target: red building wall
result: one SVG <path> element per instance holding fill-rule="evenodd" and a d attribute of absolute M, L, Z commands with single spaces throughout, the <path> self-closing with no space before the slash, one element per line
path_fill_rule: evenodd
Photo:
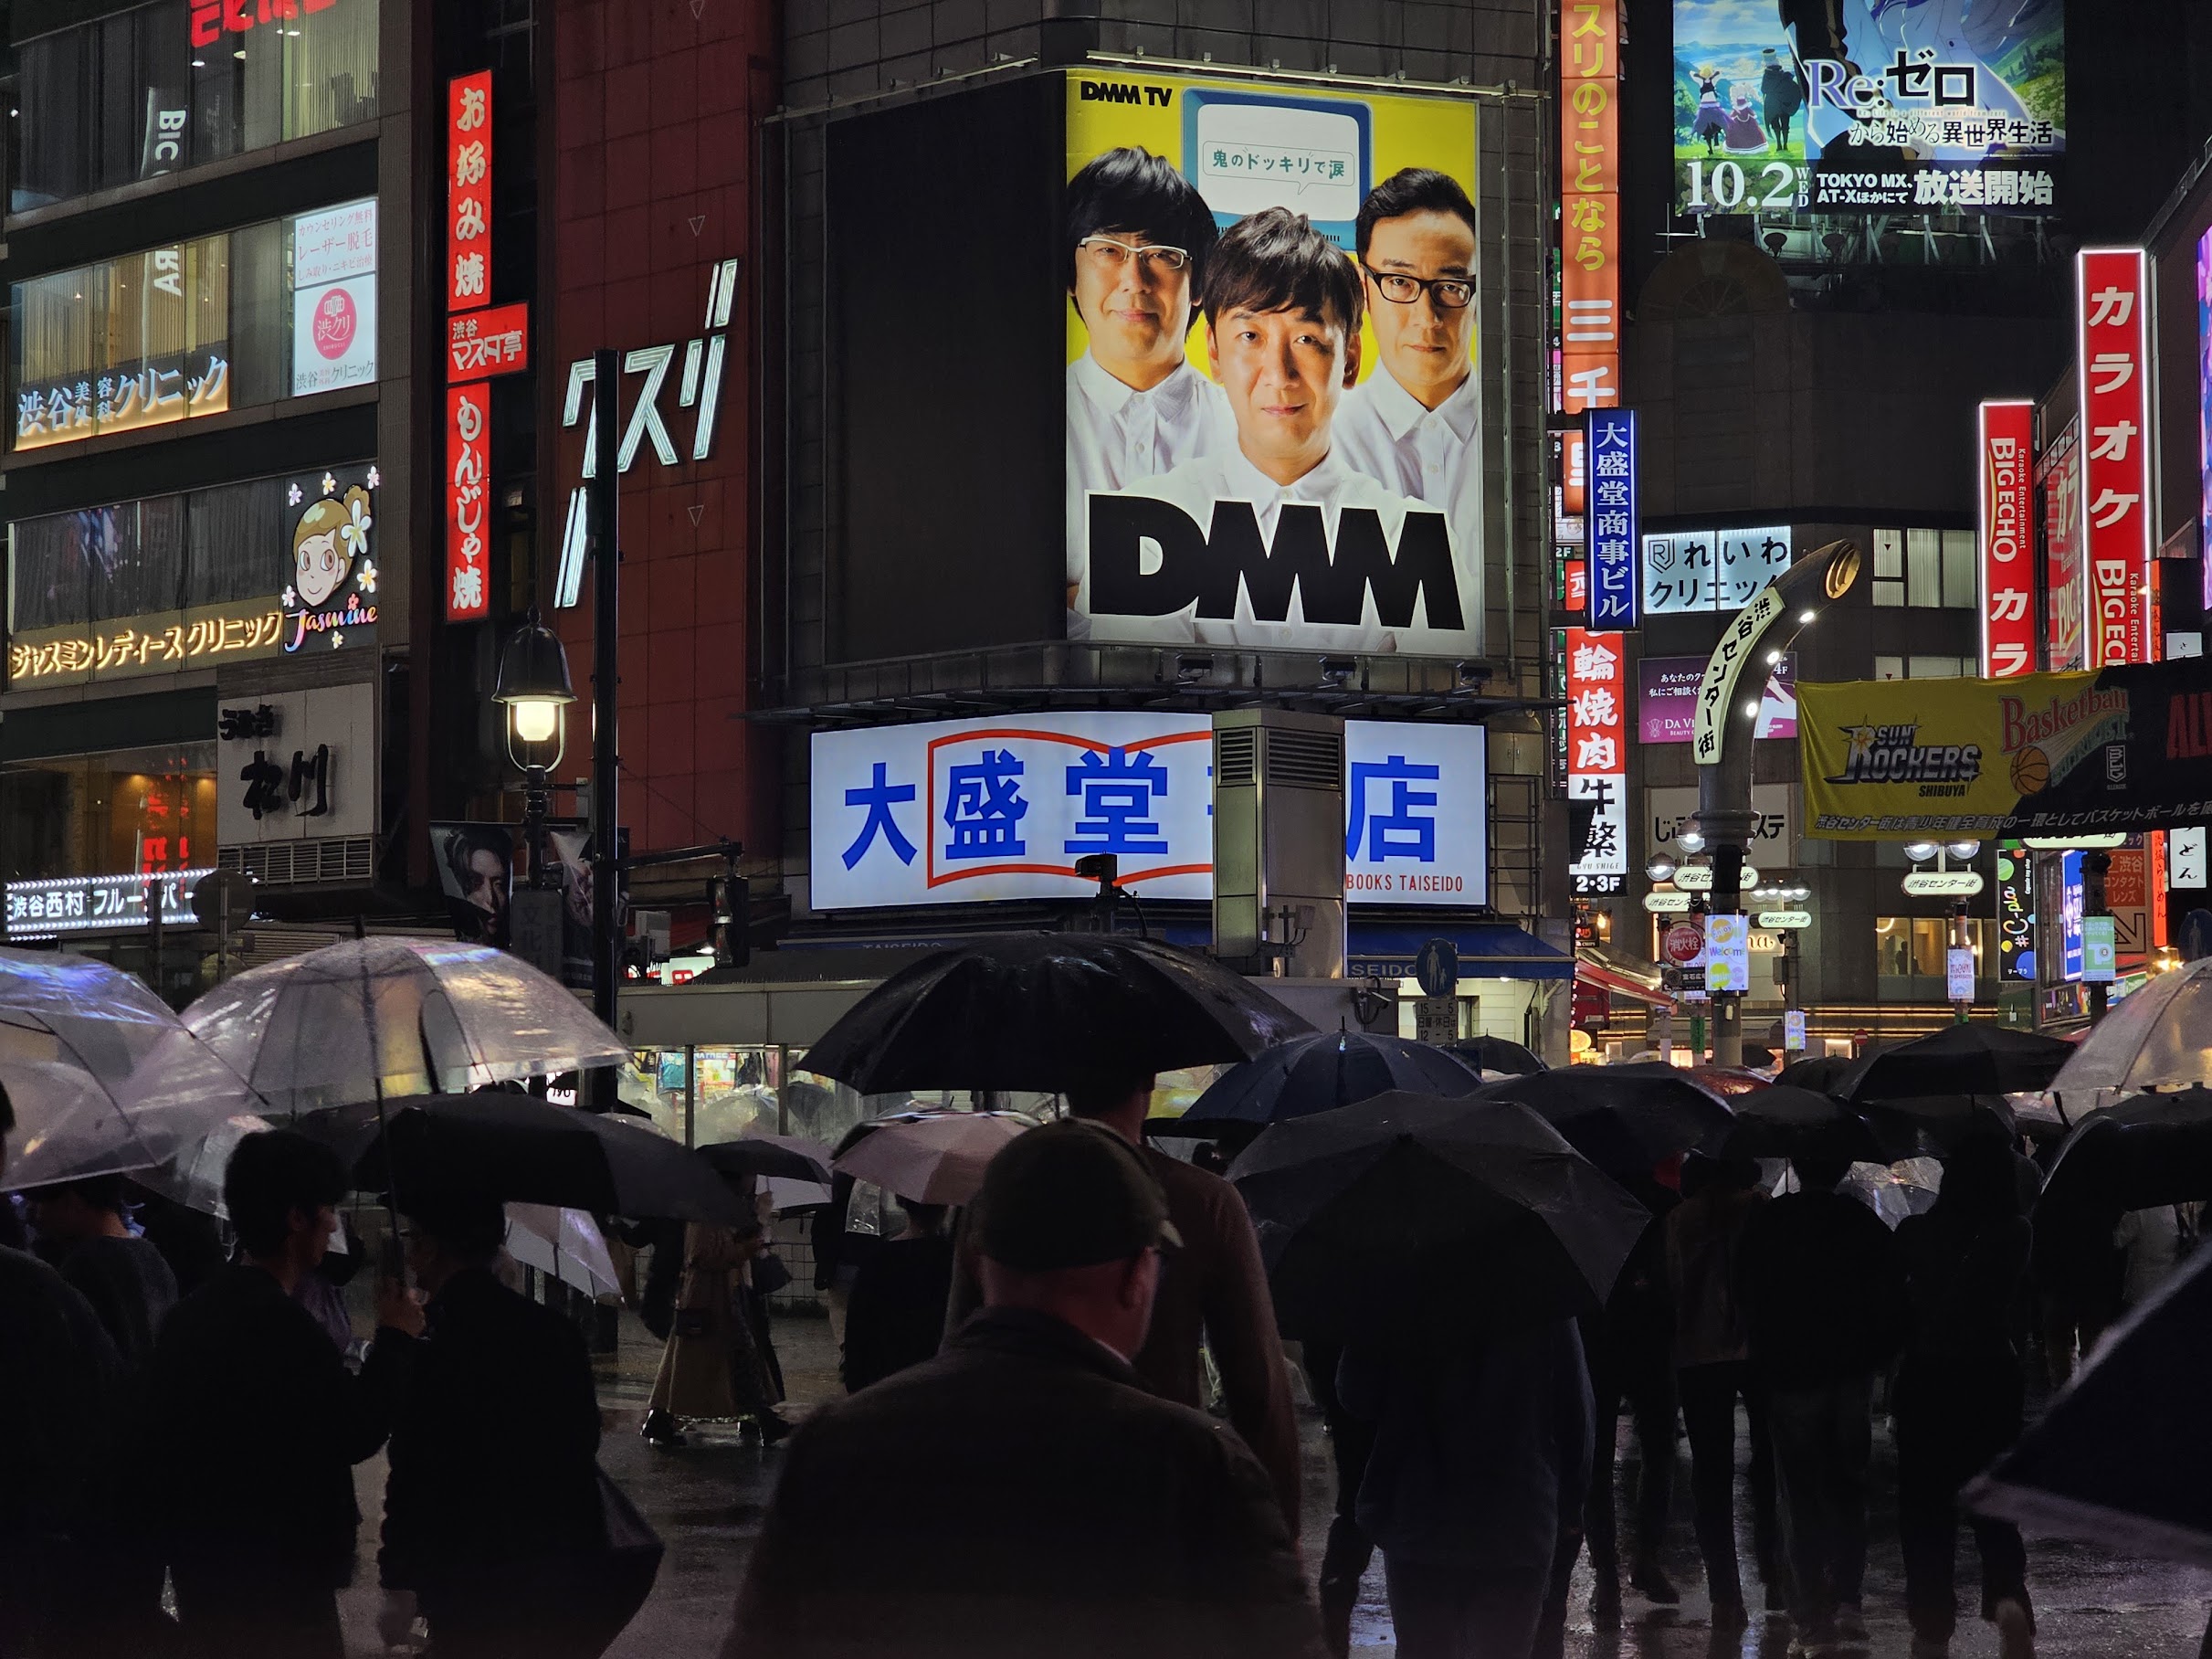
<path fill-rule="evenodd" d="M 733 837 L 762 854 L 774 851 L 773 787 L 761 787 L 753 768 L 773 767 L 774 738 L 737 718 L 747 705 L 753 633 L 749 575 L 755 513 L 748 462 L 755 449 L 754 160 L 757 114 L 774 109 L 778 24 L 769 0 L 555 0 L 553 21 L 548 245 L 552 319 L 541 321 L 540 545 L 547 576 L 557 567 L 571 493 L 579 484 L 591 396 L 585 386 L 576 426 L 563 426 L 574 365 L 599 349 L 674 348 L 654 400 L 677 463 L 664 464 L 648 430 L 621 484 L 620 816 L 636 851 Z M 564 777 L 580 780 L 589 773 L 590 581 L 586 573 L 579 608 L 554 612 L 584 704 L 572 713 Z M 692 458 L 701 408 L 681 405 L 687 355 L 698 340 L 703 386 L 718 335 L 723 351 L 711 446 L 704 459 Z M 624 374 L 619 408 L 626 434 L 649 376 Z M 723 295 L 720 277 L 735 259 L 735 293 Z"/>

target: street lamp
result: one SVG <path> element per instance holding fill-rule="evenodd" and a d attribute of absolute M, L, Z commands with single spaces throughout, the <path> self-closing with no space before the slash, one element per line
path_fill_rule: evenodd
<path fill-rule="evenodd" d="M 1685 827 L 1679 830 L 1675 838 L 1678 846 L 1684 853 L 1694 854 L 1703 851 L 1706 847 L 1706 837 L 1695 829 Z"/>
<path fill-rule="evenodd" d="M 1670 881 L 1677 872 L 1678 865 L 1674 860 L 1662 854 L 1651 858 L 1647 866 L 1647 874 L 1653 882 L 1659 883 Z"/>
<path fill-rule="evenodd" d="M 525 832 L 532 858 L 531 888 L 547 886 L 551 872 L 543 843 L 550 802 L 549 772 L 560 763 L 564 746 L 564 707 L 575 701 L 564 649 L 557 634 L 542 624 L 534 609 L 528 622 L 509 639 L 501 650 L 493 699 L 507 708 L 507 746 L 511 760 L 526 774 Z"/>

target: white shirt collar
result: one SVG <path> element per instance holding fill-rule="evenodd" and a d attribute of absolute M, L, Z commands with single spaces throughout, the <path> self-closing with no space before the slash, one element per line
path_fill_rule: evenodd
<path fill-rule="evenodd" d="M 1479 411 L 1476 376 L 1471 368 L 1458 388 L 1433 411 L 1427 408 L 1384 367 L 1378 367 L 1366 383 L 1374 407 L 1394 441 L 1403 442 L 1423 420 L 1432 414 L 1441 418 L 1462 443 L 1473 440 Z"/>
<path fill-rule="evenodd" d="M 1087 349 L 1071 367 L 1077 384 L 1088 399 L 1106 415 L 1119 415 L 1132 399 L 1143 396 L 1171 406 L 1184 403 L 1196 393 L 1196 372 L 1185 358 L 1168 375 L 1148 392 L 1141 392 L 1110 374 Z"/>
<path fill-rule="evenodd" d="M 1353 471 L 1333 446 L 1320 464 L 1287 486 L 1279 483 L 1257 468 L 1243 453 L 1240 447 L 1232 445 L 1222 456 L 1222 470 L 1229 499 L 1248 500 L 1264 506 L 1280 501 L 1325 501 L 1331 498 Z"/>

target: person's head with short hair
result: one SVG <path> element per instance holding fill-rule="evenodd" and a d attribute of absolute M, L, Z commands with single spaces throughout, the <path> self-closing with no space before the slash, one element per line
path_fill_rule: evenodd
<path fill-rule="evenodd" d="M 241 1249 L 251 1261 L 273 1273 L 287 1287 L 321 1262 L 338 1226 L 335 1210 L 349 1188 L 342 1160 L 330 1147 L 293 1130 L 274 1129 L 244 1136 L 233 1151 L 224 1177 L 224 1199 Z"/>
<path fill-rule="evenodd" d="M 1943 1164 L 1942 1180 L 1933 1208 L 1935 1213 L 1976 1229 L 2020 1215 L 2021 1210 L 2016 1159 L 2007 1142 L 1997 1132 L 1968 1133 Z"/>
<path fill-rule="evenodd" d="M 1141 1348 L 1150 1324 L 1161 1250 L 1182 1243 L 1168 1218 L 1165 1197 L 1135 1149 L 1112 1131 L 1078 1120 L 1065 1120 L 1029 1131 L 1008 1143 L 992 1160 L 974 1212 L 985 1305 L 1025 1309 L 1059 1318 L 1127 1359 Z"/>
<path fill-rule="evenodd" d="M 1447 174 L 1429 168 L 1406 168 L 1376 185 L 1360 207 L 1355 237 L 1381 368 L 1426 407 L 1433 409 L 1459 388 L 1470 373 L 1470 343 L 1475 327 L 1476 210 L 1461 185 Z"/>
<path fill-rule="evenodd" d="M 1112 1119 L 1118 1121 L 1133 1115 L 1140 1123 L 1148 1110 L 1154 1080 L 1153 1073 L 1133 1070 L 1111 1071 L 1090 1071 L 1070 1082 L 1063 1094 L 1069 1114 L 1081 1119 Z"/>
<path fill-rule="evenodd" d="M 1088 333 L 1090 354 L 1109 374 L 1140 391 L 1156 386 L 1185 361 L 1185 341 L 1217 233 L 1214 216 L 1196 189 L 1165 159 L 1135 146 L 1105 151 L 1080 169 L 1067 186 L 1063 264 L 1069 296 Z"/>
<path fill-rule="evenodd" d="M 1248 217 L 1226 232 L 1214 252 L 1204 294 L 1209 362 L 1229 401 L 1245 460 L 1278 484 L 1288 485 L 1320 465 L 1329 453 L 1332 422 L 1342 396 L 1359 377 L 1361 281 L 1352 261 L 1303 216 L 1275 206 Z"/>
<path fill-rule="evenodd" d="M 407 1224 L 407 1263 L 417 1284 L 432 1296 L 457 1273 L 469 1269 L 490 1267 L 504 1246 L 508 1227 L 504 1206 L 498 1199 L 471 1195 L 438 1194 L 406 1195 L 403 1192 L 399 1208 Z"/>
<path fill-rule="evenodd" d="M 1832 1192 L 1842 1181 L 1849 1171 L 1850 1160 L 1845 1154 L 1825 1147 L 1809 1147 L 1792 1154 L 1790 1161 L 1801 1190 L 1807 1192 Z"/>
<path fill-rule="evenodd" d="M 124 1237 L 129 1233 L 122 1218 L 125 1206 L 123 1178 L 119 1174 L 108 1174 L 33 1189 L 26 1193 L 31 1224 L 43 1239 L 71 1245 L 101 1237 Z"/>

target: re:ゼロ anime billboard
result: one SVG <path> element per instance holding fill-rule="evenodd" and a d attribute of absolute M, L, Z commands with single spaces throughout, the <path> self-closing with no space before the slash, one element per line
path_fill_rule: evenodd
<path fill-rule="evenodd" d="M 1473 106 L 1451 99 L 1346 95 L 1159 75 L 1090 71 L 1066 79 L 1067 186 L 1060 247 L 1067 310 L 1067 617 L 1069 638 L 1154 644 L 1462 655 L 1481 650 L 1482 424 L 1476 365 L 1479 294 Z"/>
<path fill-rule="evenodd" d="M 1994 211 L 2031 215 L 2055 213 L 2065 140 L 2063 0 L 1674 0 L 1674 199 L 1678 212 Z"/>

